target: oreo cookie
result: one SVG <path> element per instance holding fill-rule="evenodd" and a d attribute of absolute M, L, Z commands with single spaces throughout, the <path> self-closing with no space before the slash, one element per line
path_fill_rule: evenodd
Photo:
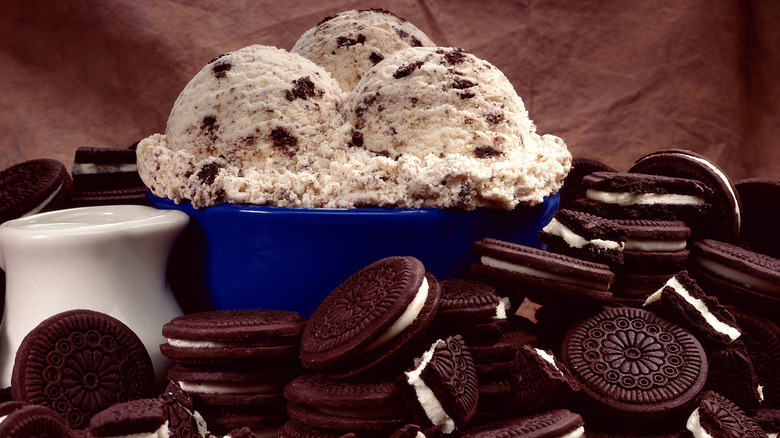
<path fill-rule="evenodd" d="M 396 382 L 401 387 L 402 395 L 413 413 L 418 424 L 424 427 L 435 426 L 441 429 L 447 435 L 467 424 L 476 413 L 478 396 L 478 385 L 473 359 L 460 336 L 453 336 L 442 340 L 438 340 L 421 356 L 414 359 L 414 364 Z"/>
<path fill-rule="evenodd" d="M 53 437 L 69 438 L 76 436 L 62 417 L 47 407 L 28 404 L 16 401 L 0 403 L 0 436 L 7 438 Z"/>
<path fill-rule="evenodd" d="M 244 309 L 246 310 L 226 310 L 195 313 L 174 318 L 163 326 L 162 333 L 169 341 L 160 346 L 161 353 L 176 363 L 194 366 L 212 366 L 216 364 L 235 366 L 239 365 L 247 365 L 272 359 L 290 365 L 296 364 L 301 333 L 306 322 L 300 315 L 294 312 L 279 310 Z"/>
<path fill-rule="evenodd" d="M 14 399 L 51 408 L 65 419 L 73 429 L 85 428 L 93 415 L 116 403 L 155 396 L 155 376 L 150 357 L 141 340 L 124 324 L 111 316 L 95 311 L 78 309 L 57 314 L 43 321 L 24 338 L 16 354 L 11 380 Z"/>
<path fill-rule="evenodd" d="M 773 319 L 754 310 L 733 306 L 727 306 L 728 311 L 732 314 L 742 330 L 742 335 L 740 339 L 744 344 L 761 387 L 759 392 L 762 399 L 762 407 L 780 409 L 780 328 Z"/>
<path fill-rule="evenodd" d="M 278 435 L 279 438 L 355 438 L 358 436 L 351 432 L 346 433 L 335 431 L 330 431 L 309 426 L 291 419 L 283 425 L 279 430 Z"/>
<path fill-rule="evenodd" d="M 71 174 L 73 181 L 73 191 L 69 205 L 74 206 L 102 205 L 119 203 L 128 204 L 146 204 L 145 194 L 147 189 L 138 172 L 136 161 L 136 151 L 131 148 L 124 149 L 97 147 L 80 147 L 75 152 L 74 163 L 71 169 Z"/>
<path fill-rule="evenodd" d="M 460 438 L 524 437 L 531 438 L 577 437 L 584 436 L 585 430 L 585 422 L 580 415 L 565 409 L 558 409 L 518 418 L 507 419 L 463 431 Z"/>
<path fill-rule="evenodd" d="M 158 398 L 150 398 L 146 399 L 138 399 L 116 404 L 98 413 L 90 419 L 89 430 L 91 435 L 97 438 L 122 436 L 138 434 L 145 434 L 149 436 L 165 436 L 169 434 L 166 415 L 164 409 L 164 402 Z"/>
<path fill-rule="evenodd" d="M 435 277 L 426 273 L 422 263 L 414 257 L 389 257 L 373 263 L 354 274 L 327 296 L 310 317 L 302 335 L 300 358 L 307 368 L 334 376 L 347 377 L 369 372 L 381 362 L 387 367 L 393 360 L 402 361 L 407 351 L 429 327 L 438 308 L 440 299 L 440 289 Z"/>
<path fill-rule="evenodd" d="M 648 154 L 635 161 L 629 172 L 660 175 L 698 180 L 709 188 L 709 193 L 705 194 L 705 201 L 712 206 L 706 220 L 690 224 L 695 240 L 709 238 L 731 242 L 736 242 L 741 231 L 742 209 L 740 198 L 730 179 L 722 169 L 709 159 L 692 151 L 677 149 L 667 149 Z"/>
<path fill-rule="evenodd" d="M 693 434 L 694 438 L 699 438 L 715 436 L 749 438 L 767 438 L 766 432 L 740 409 L 729 400 L 722 396 L 711 391 L 702 394 L 698 407 L 690 414 L 685 427 Z"/>
<path fill-rule="evenodd" d="M 700 340 L 708 342 L 710 345 L 721 346 L 729 345 L 740 337 L 741 332 L 732 315 L 720 304 L 716 298 L 708 296 L 701 290 L 696 282 L 689 276 L 687 271 L 682 271 L 668 279 L 664 286 L 647 298 L 643 306 L 660 314 L 670 320 L 684 327 L 696 335 Z"/>
<path fill-rule="evenodd" d="M 646 310 L 634 308 L 609 308 L 577 324 L 565 335 L 562 346 L 562 360 L 579 384 L 584 407 L 595 419 L 608 418 L 612 421 L 621 419 L 643 424 L 674 419 L 687 414 L 706 383 L 708 364 L 704 349 L 695 337 L 680 327 Z"/>
<path fill-rule="evenodd" d="M 758 408 L 763 402 L 763 388 L 760 384 L 749 356 L 743 343 L 739 340 L 709 355 L 709 372 L 707 384 L 707 389 L 722 395 L 744 409 L 751 409 Z"/>
<path fill-rule="evenodd" d="M 569 370 L 550 351 L 526 345 L 518 349 L 515 360 L 512 375 L 513 406 L 518 413 L 529 413 L 550 408 L 556 406 L 562 406 L 573 392 L 579 390 L 579 384 L 571 378 Z"/>
<path fill-rule="evenodd" d="M 578 201 L 577 208 L 606 218 L 619 219 L 681 220 L 687 223 L 696 223 L 709 213 L 711 206 L 706 200 L 711 197 L 711 190 L 698 180 L 670 176 L 652 175 L 639 173 L 595 172 L 583 178 L 583 185 L 587 187 L 586 198 Z"/>
<path fill-rule="evenodd" d="M 724 303 L 750 306 L 761 309 L 780 311 L 780 260 L 729 243 L 706 239 L 693 243 L 692 250 L 691 273 L 704 287 Z"/>
<path fill-rule="evenodd" d="M 689 252 L 686 248 L 691 234 L 690 228 L 681 221 L 660 221 L 644 219 L 611 220 L 614 226 L 625 233 L 625 245 L 622 252 L 624 261 L 623 265 L 614 268 L 617 273 L 671 274 L 682 270 L 688 261 Z"/>
<path fill-rule="evenodd" d="M 508 317 L 512 311 L 510 299 L 506 297 L 500 297 L 495 288 L 484 283 L 472 280 L 460 279 L 449 279 L 440 282 L 441 294 L 440 304 L 433 321 L 425 336 L 430 341 L 456 334 L 460 334 L 468 344 L 482 344 L 497 341 L 503 332 L 509 329 L 509 321 Z"/>
<path fill-rule="evenodd" d="M 538 234 L 539 240 L 546 244 L 549 251 L 612 266 L 623 265 L 623 254 L 626 238 L 626 233 L 614 225 L 611 221 L 598 216 L 575 210 L 559 210 L 554 217 Z"/>
<path fill-rule="evenodd" d="M 739 240 L 753 250 L 780 259 L 780 233 L 776 229 L 776 219 L 780 213 L 780 179 L 758 177 L 741 180 L 734 185 L 740 199 L 742 207 L 742 224 L 740 231 Z"/>
<path fill-rule="evenodd" d="M 613 168 L 604 163 L 594 159 L 579 157 L 572 158 L 572 164 L 569 172 L 565 178 L 562 186 L 559 191 L 560 197 L 560 209 L 570 209 L 574 208 L 578 199 L 585 198 L 586 189 L 582 184 L 582 179 L 589 174 L 600 171 L 615 172 Z"/>
<path fill-rule="evenodd" d="M 398 387 L 392 382 L 383 381 L 363 382 L 348 382 L 313 374 L 300 376 L 287 384 L 283 395 L 289 400 L 288 413 L 291 419 L 314 428 L 345 433 L 351 431 L 361 434 L 388 435 L 413 420 L 411 413 L 404 403 Z"/>
<path fill-rule="evenodd" d="M 36 159 L 17 164 L 0 171 L 0 223 L 16 218 L 41 212 L 55 209 L 63 205 L 69 199 L 72 187 L 72 178 L 62 162 L 52 159 Z"/>
<path fill-rule="evenodd" d="M 512 298 L 515 302 L 527 297 L 540 304 L 569 300 L 572 307 L 583 301 L 590 302 L 605 302 L 612 298 L 609 288 L 614 279 L 614 274 L 608 266 L 509 242 L 493 239 L 484 239 L 474 244 L 473 250 L 481 256 L 479 263 L 473 263 L 470 268 L 472 275 L 479 280 L 515 293 Z"/>

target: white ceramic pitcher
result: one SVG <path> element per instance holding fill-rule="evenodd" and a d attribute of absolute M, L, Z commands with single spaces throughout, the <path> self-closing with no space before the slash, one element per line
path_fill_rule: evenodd
<path fill-rule="evenodd" d="M 190 219 L 184 212 L 135 205 L 116 205 L 76 208 L 42 213 L 5 222 L 0 227 L 0 265 L 6 272 L 6 296 L 4 316 L 0 328 L 0 386 L 9 387 L 16 352 L 26 334 L 45 319 L 60 312 L 73 309 L 90 309 L 109 314 L 129 326 L 141 339 L 150 354 L 158 382 L 164 382 L 168 361 L 160 354 L 159 345 L 165 341 L 161 333 L 162 325 L 183 313 L 167 285 L 165 276 L 168 257 L 173 244 Z"/>

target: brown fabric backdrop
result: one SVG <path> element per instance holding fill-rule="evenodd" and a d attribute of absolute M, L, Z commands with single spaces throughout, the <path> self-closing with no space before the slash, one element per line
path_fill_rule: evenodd
<path fill-rule="evenodd" d="M 180 90 L 205 63 L 221 53 L 258 43 L 290 49 L 298 36 L 324 17 L 347 9 L 377 7 L 388 9 L 416 24 L 441 46 L 459 46 L 499 66 L 514 84 L 541 132 L 562 136 L 575 156 L 597 158 L 623 171 L 646 152 L 669 147 L 692 149 L 718 162 L 734 180 L 756 176 L 780 177 L 780 7 L 774 0 L 670 0 L 640 1 L 488 0 L 302 1 L 155 0 L 143 1 L 44 1 L 15 0 L 4 2 L 0 25 L 0 84 L 5 88 L 0 103 L 0 169 L 31 158 L 56 157 L 70 166 L 78 146 L 125 147 L 153 133 L 163 132 L 169 111 Z"/>

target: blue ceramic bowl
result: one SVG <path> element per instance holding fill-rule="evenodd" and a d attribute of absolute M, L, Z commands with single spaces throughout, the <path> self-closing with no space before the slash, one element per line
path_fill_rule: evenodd
<path fill-rule="evenodd" d="M 421 260 L 428 271 L 440 280 L 467 276 L 469 265 L 476 258 L 471 249 L 474 242 L 489 237 L 539 247 L 537 232 L 551 220 L 559 205 L 559 195 L 549 196 L 543 203 L 533 207 L 519 207 L 512 211 L 481 209 L 469 212 L 429 208 L 411 209 L 310 209 L 224 204 L 198 210 L 187 204 L 176 205 L 173 201 L 148 194 L 148 199 L 155 208 L 181 210 L 191 217 L 190 225 L 173 251 L 169 268 L 171 287 L 186 312 L 251 308 L 293 310 L 307 318 L 328 294 L 351 275 L 370 263 L 388 256 L 413 256 Z"/>

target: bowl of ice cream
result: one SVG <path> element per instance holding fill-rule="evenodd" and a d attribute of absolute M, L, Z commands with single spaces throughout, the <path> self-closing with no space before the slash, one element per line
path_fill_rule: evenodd
<path fill-rule="evenodd" d="M 370 58 L 368 70 L 354 73 L 356 81 L 347 81 L 300 54 L 262 45 L 250 46 L 219 56 L 206 65 L 186 86 L 174 104 L 164 134 L 154 134 L 137 145 L 138 171 L 151 193 L 149 199 L 156 208 L 185 210 L 193 224 L 178 258 L 174 249 L 172 286 L 186 310 L 250 308 L 290 309 L 308 315 L 324 296 L 355 271 L 385 256 L 417 256 L 434 276 L 445 278 L 465 275 L 470 260 L 472 243 L 486 236 L 535 246 L 537 232 L 550 220 L 557 207 L 557 192 L 571 165 L 571 156 L 561 138 L 537 133 L 521 99 L 501 71 L 488 62 L 460 49 L 417 45 L 419 38 L 405 38 L 412 30 L 392 30 L 407 24 L 377 11 L 366 11 L 359 35 L 329 35 L 338 19 L 323 21 L 321 32 L 306 33 L 329 54 Z M 397 38 L 401 48 L 380 43 Z M 368 29 L 391 29 L 379 36 Z"/>

